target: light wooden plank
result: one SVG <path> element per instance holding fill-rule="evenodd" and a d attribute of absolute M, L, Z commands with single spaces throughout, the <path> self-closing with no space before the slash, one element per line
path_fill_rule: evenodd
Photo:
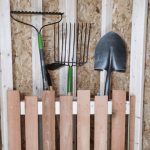
<path fill-rule="evenodd" d="M 26 149 L 29 150 L 38 150 L 38 109 L 37 96 L 26 96 L 25 99 L 25 125 L 26 141 Z"/>
<path fill-rule="evenodd" d="M 58 115 L 60 114 L 60 103 L 61 102 L 57 101 L 55 103 L 55 114 Z M 95 114 L 95 103 L 96 102 L 92 101 L 90 103 L 90 114 L 93 115 Z M 25 115 L 25 102 L 23 101 L 22 100 L 20 104 L 21 106 L 21 115 Z M 108 101 L 108 115 L 111 115 L 112 113 L 112 101 Z M 126 115 L 129 115 L 130 113 L 130 102 L 128 101 L 126 101 Z M 76 115 L 77 115 L 77 102 L 75 101 L 73 101 L 73 114 Z M 40 100 L 38 103 L 38 114 L 41 115 L 42 115 L 42 103 Z"/>
<path fill-rule="evenodd" d="M 42 75 L 41 69 L 40 58 L 38 42 L 38 35 L 37 31 L 33 28 L 32 29 L 32 88 L 33 96 L 38 96 L 38 98 L 42 98 L 42 92 L 43 88 Z M 39 30 L 42 26 L 42 15 L 31 15 L 32 25 L 36 27 Z M 42 138 L 43 140 L 42 127 L 42 117 L 40 114 L 38 117 L 39 126 L 38 124 L 39 136 L 39 150 L 41 150 L 43 149 L 43 145 Z M 31 0 L 31 11 L 42 11 L 42 0 Z"/>
<path fill-rule="evenodd" d="M 42 98 L 43 106 L 42 104 L 43 115 L 42 119 L 43 123 L 43 150 L 55 150 L 55 91 L 43 91 L 42 94 Z"/>
<path fill-rule="evenodd" d="M 63 19 L 63 23 L 68 23 L 68 27 L 70 22 L 72 24 L 71 28 L 73 29 L 73 24 L 75 23 L 77 26 L 77 0 L 59 0 L 59 11 L 64 12 Z M 60 68 L 59 73 L 59 94 L 62 95 L 67 95 L 67 90 L 68 74 L 68 66 L 64 66 L 66 67 Z M 77 120 L 76 116 L 73 116 L 73 149 L 75 150 L 77 149 L 76 144 L 77 146 L 77 140 L 76 142 L 77 136 L 76 134 L 77 130 L 76 128 Z M 72 69 L 72 94 L 75 98 L 76 94 L 76 69 L 75 65 Z M 73 52 L 72 43 L 71 45 L 71 57 L 72 55 L 72 50 Z M 68 52 L 69 47 L 68 43 L 66 48 L 67 50 Z M 75 54 L 76 52 L 76 40 L 75 42 Z M 73 33 L 72 31 L 71 39 L 73 39 Z M 62 46 L 61 43 L 62 43 L 60 39 L 60 47 Z M 71 44 L 73 41 L 74 40 L 71 40 Z M 68 34 L 67 38 L 69 36 Z M 67 59 L 67 56 L 66 57 Z"/>
<path fill-rule="evenodd" d="M 102 0 L 102 17 L 101 24 L 102 22 L 101 27 L 101 37 L 105 35 L 107 33 L 111 31 L 112 31 L 112 16 L 113 12 L 112 14 L 113 4 L 113 0 Z M 107 72 L 108 71 L 103 70 L 105 71 L 101 71 L 100 74 L 100 95 L 104 95 L 105 83 Z"/>
<path fill-rule="evenodd" d="M 38 35 L 37 31 L 33 28 L 32 29 L 32 82 L 33 96 L 38 96 L 38 98 L 42 98 L 42 93 L 43 87 L 42 76 L 40 60 L 39 50 L 38 43 Z M 32 25 L 36 27 L 39 30 L 42 26 L 42 15 L 32 15 L 31 20 L 32 18 Z M 42 0 L 31 0 L 31 11 L 42 11 Z"/>
<path fill-rule="evenodd" d="M 77 150 L 89 150 L 90 148 L 90 90 L 78 90 L 77 93 L 77 103 L 78 107 L 77 112 Z"/>
<path fill-rule="evenodd" d="M 145 52 L 146 42 L 147 14 L 148 4 L 148 0 L 142 0 L 144 1 L 138 0 L 133 0 L 133 5 L 132 24 L 132 28 L 131 47 L 130 66 L 130 96 L 133 95 L 137 96 L 136 97 L 135 116 L 135 134 L 134 149 L 137 150 L 141 150 L 142 148 L 142 134 L 143 106 L 143 97 L 144 83 L 144 79 L 145 59 Z"/>
<path fill-rule="evenodd" d="M 107 150 L 107 118 L 108 114 L 107 116 L 108 110 L 108 96 L 96 96 L 95 99 L 95 126 L 94 143 L 94 149 L 97 150 Z"/>
<path fill-rule="evenodd" d="M 101 24 L 102 22 L 101 27 L 101 37 L 105 35 L 107 33 L 111 31 L 112 31 L 112 16 L 113 12 L 112 14 L 113 10 L 112 12 L 113 8 L 113 0 L 102 0 L 102 17 Z M 104 95 L 105 83 L 107 72 L 106 70 L 102 71 L 100 73 L 100 95 Z M 111 138 L 110 133 L 110 116 L 108 116 L 108 123 L 107 127 L 108 129 L 107 134 L 107 138 L 108 150 L 110 149 L 110 136 Z"/>
<path fill-rule="evenodd" d="M 77 26 L 77 0 L 59 0 L 59 11 L 64 12 L 63 19 L 63 23 L 68 23 L 68 27 L 70 22 L 72 24 L 71 28 L 73 29 L 74 22 Z M 64 66 L 66 67 L 60 68 L 59 75 L 60 79 L 58 80 L 60 80 L 59 85 L 59 91 L 60 95 L 67 95 L 67 86 L 68 70 L 68 66 Z M 72 84 L 72 95 L 75 96 L 76 96 L 76 67 L 73 67 Z M 71 42 L 71 48 L 70 50 L 72 55 L 73 48 L 72 47 L 73 43 L 72 45 L 73 39 L 73 31 L 72 29 Z M 68 51 L 69 47 L 69 46 L 68 43 L 66 48 Z M 75 43 L 75 53 L 76 51 L 76 41 Z M 61 44 L 61 41 L 60 39 L 60 43 Z M 60 45 L 60 47 L 62 46 Z M 67 59 L 67 56 L 66 57 Z"/>
<path fill-rule="evenodd" d="M 71 150 L 73 147 L 73 139 L 72 126 L 73 120 L 72 109 L 73 111 L 72 104 L 72 96 L 61 96 L 60 99 L 60 150 Z"/>
<path fill-rule="evenodd" d="M 111 141 L 111 150 L 124 150 L 125 146 L 125 111 L 126 95 L 126 91 L 122 90 L 113 90 L 112 95 L 112 124 Z"/>
<path fill-rule="evenodd" d="M 20 96 L 19 91 L 8 91 L 7 94 L 7 104 L 8 120 L 8 136 L 9 150 L 21 150 L 21 136 L 20 119 Z"/>
<path fill-rule="evenodd" d="M 11 36 L 11 31 L 10 12 L 10 1 L 8 0 L 4 0 L 6 1 L 1 0 L 0 3 L 0 25 L 0 58 L 1 56 L 0 63 L 0 91 L 1 89 L 0 93 L 1 111 L 1 128 L 2 146 L 2 150 L 8 150 L 8 131 L 7 114 L 7 90 L 13 90 L 13 82 L 12 63 L 12 55 Z"/>
<path fill-rule="evenodd" d="M 129 147 L 130 145 L 129 150 L 134 150 L 134 142 L 135 128 L 135 96 L 131 96 L 130 99 L 130 133 L 129 137 L 130 135 L 129 140 L 130 138 Z"/>

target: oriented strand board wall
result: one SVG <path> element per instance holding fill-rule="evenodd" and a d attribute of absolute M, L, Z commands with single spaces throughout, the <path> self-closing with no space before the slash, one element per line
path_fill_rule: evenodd
<path fill-rule="evenodd" d="M 113 23 L 112 27 L 113 31 L 120 35 L 121 37 L 124 41 L 126 46 L 127 52 L 127 68 L 125 73 L 121 73 L 113 71 L 111 79 L 112 86 L 112 90 L 127 90 L 125 91 L 129 92 L 129 86 L 130 68 L 130 57 L 131 43 L 131 39 L 132 19 L 132 1 L 134 0 L 113 0 L 113 20 L 112 24 Z"/>
<path fill-rule="evenodd" d="M 77 89 L 91 89 L 91 96 L 96 95 L 99 91 L 99 82 L 100 78 L 99 76 L 99 72 L 93 71 L 94 65 L 94 54 L 96 45 L 101 36 L 101 6 L 102 0 L 78 0 L 78 22 L 89 23 L 93 23 L 92 25 L 91 36 L 89 58 L 88 63 L 81 67 L 77 67 Z M 11 20 L 12 40 L 13 56 L 13 81 L 14 89 L 20 90 L 21 94 L 21 99 L 24 99 L 24 95 L 32 95 L 32 49 L 31 28 Z M 127 71 L 124 73 L 112 72 L 112 89 L 124 89 L 129 91 L 130 52 L 131 44 L 132 10 L 132 0 L 114 0 L 113 7 L 113 31 L 117 32 L 123 39 L 126 45 L 127 49 Z M 148 22 L 147 35 L 146 56 L 145 79 L 144 104 L 144 109 L 143 132 L 143 150 L 148 150 L 150 146 L 150 139 L 149 135 L 150 127 L 150 112 L 149 114 L 150 106 L 150 64 L 150 35 L 149 37 L 150 29 L 150 13 L 148 10 Z M 53 49 L 53 41 L 51 32 L 52 26 L 47 28 L 43 29 L 43 33 L 44 49 L 45 50 L 50 52 L 50 56 Z M 19 10 L 30 11 L 31 7 L 31 0 L 20 0 L 22 1 L 14 0 L 10 0 L 11 4 L 11 10 Z M 43 0 L 43 11 L 58 11 L 58 0 Z M 59 70 L 50 72 L 52 79 L 54 88 L 56 91 L 57 97 L 59 92 Z M 23 21 L 31 22 L 31 17 L 27 17 L 15 16 L 19 19 L 23 19 Z M 50 21 L 55 21 L 55 18 L 51 17 L 51 19 L 46 20 L 46 16 L 43 16 L 43 24 L 44 24 Z M 92 120 L 91 129 L 91 133 L 93 134 L 93 122 Z M 24 120 L 22 120 L 22 126 L 24 126 Z M 91 142 L 93 142 L 93 135 L 91 137 Z M 150 0 L 149 1 L 149 10 L 150 8 Z M 24 146 L 24 138 L 22 143 Z M 90 118 L 93 119 L 93 117 Z"/>
<path fill-rule="evenodd" d="M 27 26 L 17 22 L 12 19 L 11 20 L 11 25 L 12 45 L 12 49 L 13 69 L 13 82 L 14 90 L 19 90 L 21 94 L 21 99 L 23 99 L 25 95 L 32 95 L 32 54 L 31 27 Z M 24 0 L 20 1 L 16 0 L 10 0 L 11 10 L 11 11 L 15 10 L 16 11 L 30 11 L 31 7 L 31 1 L 29 0 Z M 22 15 L 13 15 L 15 18 L 21 20 L 25 22 L 31 23 L 31 18 L 28 14 L 28 16 Z"/>
<path fill-rule="evenodd" d="M 149 0 L 148 11 L 148 18 L 147 22 L 148 20 L 147 29 L 147 37 L 146 52 L 145 59 L 146 57 L 145 72 L 145 81 L 144 98 L 144 107 L 143 111 L 144 109 L 143 115 L 144 119 L 143 117 L 143 150 L 149 150 L 150 146 L 150 10 L 149 12 L 150 8 L 150 0 Z"/>
<path fill-rule="evenodd" d="M 81 23 L 92 23 L 92 26 L 90 40 L 89 52 L 88 61 L 87 63 L 80 67 L 77 67 L 77 88 L 78 90 L 82 89 L 87 90 L 91 90 L 90 92 L 92 97 L 93 97 L 99 93 L 100 89 L 100 72 L 96 71 L 94 71 L 94 60 L 95 50 L 97 43 L 99 40 L 101 36 L 101 15 L 102 1 L 100 0 L 78 0 L 78 22 Z"/>

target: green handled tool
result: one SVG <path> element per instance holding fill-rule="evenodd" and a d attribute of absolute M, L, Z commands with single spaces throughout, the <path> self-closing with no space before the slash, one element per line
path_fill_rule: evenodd
<path fill-rule="evenodd" d="M 51 85 L 50 88 L 51 86 L 52 88 L 50 76 L 47 70 L 46 69 L 44 59 L 43 47 L 42 40 L 41 31 L 43 27 L 44 29 L 44 27 L 58 23 L 62 20 L 62 17 L 64 13 L 58 12 L 32 12 L 28 11 L 30 12 L 24 11 L 11 11 L 10 14 L 13 19 L 18 22 L 32 27 L 37 31 L 38 35 L 39 52 L 40 56 L 41 68 L 42 73 L 43 85 L 43 90 L 47 90 L 49 89 L 48 85 Z M 29 15 L 27 14 L 46 15 L 60 15 L 61 17 L 59 21 L 45 25 L 41 27 L 39 31 L 38 30 L 37 28 L 32 25 L 21 21 L 16 19 L 11 15 L 14 14 L 24 14 Z M 43 150 L 43 143 L 42 126 L 42 115 L 40 115 L 38 116 L 39 136 L 39 150 Z"/>
<path fill-rule="evenodd" d="M 43 85 L 43 90 L 48 90 L 48 80 L 51 80 L 49 79 L 47 79 L 47 77 L 45 67 L 44 57 L 43 48 L 42 40 L 41 31 L 44 27 L 58 23 L 62 20 L 62 17 L 64 13 L 58 12 L 34 12 L 28 11 L 30 12 L 24 11 L 11 11 L 10 14 L 13 19 L 18 22 L 32 27 L 37 31 L 38 35 L 39 52 L 40 56 L 41 68 L 42 73 Z M 32 14 L 36 15 L 34 14 L 41 15 L 60 15 L 61 17 L 59 21 L 45 25 L 41 27 L 39 31 L 38 30 L 37 28 L 32 25 L 21 21 L 16 19 L 11 15 L 14 14 Z M 48 77 L 50 78 L 50 76 Z"/>
<path fill-rule="evenodd" d="M 58 36 L 58 47 L 57 52 L 54 45 L 54 60 L 56 64 L 64 65 L 69 67 L 68 72 L 68 83 L 67 90 L 68 96 L 71 95 L 72 91 L 72 67 L 75 66 L 81 66 L 87 62 L 88 60 L 88 53 L 90 36 L 91 24 L 88 26 L 86 22 L 85 27 L 82 22 L 81 31 L 80 33 L 79 28 L 79 24 L 78 22 L 77 31 L 77 35 L 76 32 L 76 28 L 75 24 L 71 24 L 71 22 L 68 27 L 66 22 L 65 27 L 64 26 L 63 22 L 62 24 L 61 35 L 59 38 L 59 33 Z M 61 43 L 61 47 L 59 47 L 59 40 L 60 38 L 62 39 Z M 54 42 L 55 40 L 55 24 L 54 26 Z M 59 26 L 58 27 L 58 31 L 60 31 Z M 73 30 L 71 30 L 71 28 L 73 25 Z M 87 28 L 89 28 L 89 32 L 88 33 Z M 80 46 L 78 44 L 79 42 Z M 76 42 L 76 46 L 75 44 Z M 72 52 L 71 50 L 72 48 Z M 71 41 L 72 40 L 74 41 Z"/>

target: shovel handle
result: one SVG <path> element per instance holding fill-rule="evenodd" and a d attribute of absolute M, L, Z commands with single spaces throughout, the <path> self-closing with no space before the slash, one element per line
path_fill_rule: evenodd
<path fill-rule="evenodd" d="M 43 47 L 41 34 L 38 34 L 38 39 L 39 49 L 40 57 L 41 67 L 43 82 L 43 88 L 44 90 L 48 90 L 48 83 L 46 75 L 45 66 L 44 58 Z"/>
<path fill-rule="evenodd" d="M 68 95 L 71 95 L 72 89 L 72 67 L 69 67 L 68 72 L 68 85 L 67 89 Z"/>

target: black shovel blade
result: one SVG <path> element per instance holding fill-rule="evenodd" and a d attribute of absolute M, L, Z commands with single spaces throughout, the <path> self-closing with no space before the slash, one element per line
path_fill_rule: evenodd
<path fill-rule="evenodd" d="M 95 60 L 94 69 L 98 71 L 107 70 L 108 70 L 110 61 L 111 60 L 111 71 L 115 70 L 119 72 L 124 72 L 126 69 L 126 49 L 125 44 L 120 36 L 116 33 L 112 31 L 103 36 L 99 41 L 96 47 L 95 52 Z M 110 58 L 111 56 L 111 59 Z"/>
<path fill-rule="evenodd" d="M 47 64 L 46 67 L 48 70 L 55 70 L 63 66 L 64 66 L 64 64 L 54 63 L 50 64 Z"/>

